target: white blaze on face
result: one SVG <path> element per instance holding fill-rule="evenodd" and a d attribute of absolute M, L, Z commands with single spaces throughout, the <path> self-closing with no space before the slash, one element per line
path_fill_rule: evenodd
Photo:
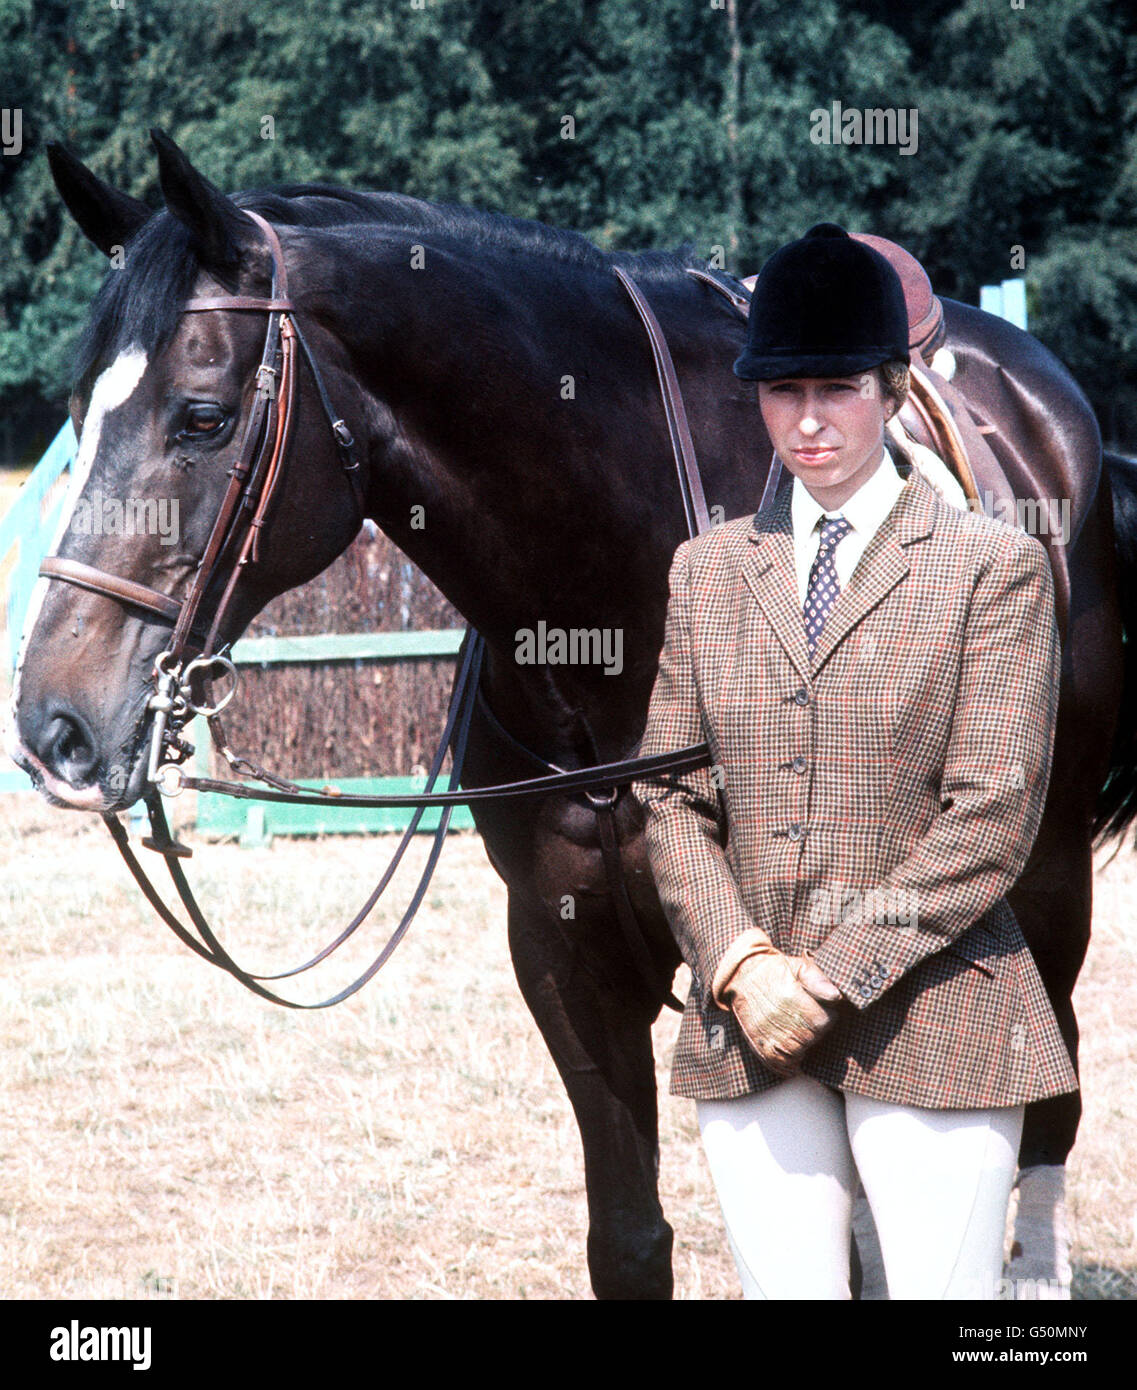
<path fill-rule="evenodd" d="M 75 460 L 72 466 L 70 484 L 57 529 L 47 554 L 54 555 L 70 524 L 75 506 L 85 486 L 98 450 L 102 425 L 106 416 L 128 400 L 140 382 L 147 365 L 147 355 L 138 347 L 131 347 L 120 354 L 111 366 L 100 374 L 93 389 Z M 48 579 L 40 578 L 34 586 L 24 623 L 21 647 L 15 673 L 10 705 L 9 747 L 16 747 L 15 717 L 18 705 L 22 668 L 28 653 L 31 635 L 47 592 Z"/>

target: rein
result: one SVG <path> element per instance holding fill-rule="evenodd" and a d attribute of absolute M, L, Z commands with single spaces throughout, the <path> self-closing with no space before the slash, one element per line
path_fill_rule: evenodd
<path fill-rule="evenodd" d="M 622 870 L 614 812 L 621 786 L 646 775 L 683 772 L 710 765 L 710 748 L 704 741 L 666 754 L 632 758 L 575 769 L 563 769 L 532 752 L 506 731 L 488 706 L 479 686 L 485 639 L 468 628 L 444 726 L 422 794 L 361 795 L 308 791 L 233 754 L 218 717 L 237 689 L 237 670 L 215 643 L 243 567 L 259 558 L 261 531 L 281 477 L 294 421 L 298 346 L 308 363 L 363 524 L 366 513 L 353 437 L 331 403 L 288 294 L 283 254 L 274 228 L 258 214 L 245 211 L 265 232 L 272 259 L 271 297 L 221 296 L 190 299 L 181 312 L 237 311 L 269 314 L 253 406 L 205 552 L 183 600 L 76 561 L 54 556 L 43 560 L 39 573 L 146 610 L 174 625 L 170 644 L 155 661 L 156 692 L 146 707 L 154 716 L 145 797 L 152 834 L 141 843 L 162 856 L 194 931 L 168 908 L 135 855 L 118 815 L 104 812 L 103 819 L 128 868 L 155 911 L 186 946 L 266 1000 L 297 1009 L 327 1008 L 352 996 L 378 972 L 403 937 L 423 899 L 439 857 L 454 805 L 572 793 L 584 794 L 597 816 L 601 852 L 621 931 L 638 972 L 644 1000 L 683 1011 L 654 963 L 629 898 Z M 255 975 L 241 968 L 224 949 L 198 905 L 179 862 L 193 853 L 173 838 L 161 801 L 188 788 L 242 799 L 351 807 L 415 807 L 414 813 L 382 878 L 352 922 L 305 964 L 275 975 Z M 347 941 L 368 916 L 394 874 L 427 807 L 442 807 L 434 842 L 409 905 L 380 954 L 353 983 L 321 1002 L 304 1004 L 279 996 L 266 985 L 311 970 Z M 653 311 L 628 274 L 614 267 L 649 335 L 673 450 L 689 536 L 708 530 L 710 523 L 686 413 L 669 349 Z M 475 703 L 496 734 L 547 771 L 542 776 L 465 790 L 459 789 L 469 727 Z M 269 791 L 232 781 L 186 775 L 181 765 L 193 750 L 179 735 L 192 713 L 205 716 L 215 745 L 233 771 L 269 784 Z M 233 682 L 215 705 L 195 702 L 194 680 L 209 687 L 219 671 Z M 713 287 L 745 315 L 747 302 L 709 274 L 694 270 L 687 272 Z M 433 791 L 451 739 L 454 743 L 449 790 Z M 208 591 L 221 585 L 223 590 L 207 629 L 199 615 Z M 775 457 L 760 506 L 772 499 L 780 474 Z M 182 666 L 188 645 L 203 634 L 202 654 Z"/>

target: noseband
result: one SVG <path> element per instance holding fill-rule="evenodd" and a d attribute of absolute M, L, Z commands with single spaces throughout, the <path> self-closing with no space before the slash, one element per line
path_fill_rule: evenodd
<path fill-rule="evenodd" d="M 245 214 L 264 230 L 273 263 L 270 298 L 224 295 L 187 300 L 181 313 L 227 311 L 268 313 L 268 322 L 253 402 L 237 459 L 227 474 L 229 481 L 207 544 L 185 597 L 181 601 L 150 587 L 71 559 L 51 555 L 42 562 L 38 574 L 110 597 L 130 607 L 140 608 L 175 625 L 170 644 L 159 660 L 163 671 L 179 668 L 191 639 L 197 638 L 203 654 L 198 660 L 215 664 L 214 647 L 243 566 L 260 558 L 260 534 L 282 475 L 295 415 L 297 343 L 307 360 L 347 478 L 351 486 L 361 525 L 366 515 L 354 440 L 344 420 L 332 407 L 318 367 L 297 320 L 288 292 L 282 248 L 274 228 L 260 215 L 246 210 Z M 221 583 L 228 565 L 223 591 L 211 621 L 199 617 L 203 599 L 212 584 Z"/>

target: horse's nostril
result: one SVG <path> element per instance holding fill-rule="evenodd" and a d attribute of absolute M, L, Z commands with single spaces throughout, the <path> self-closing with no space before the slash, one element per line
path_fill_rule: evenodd
<path fill-rule="evenodd" d="M 55 747 L 58 755 L 61 759 L 70 761 L 77 752 L 81 752 L 82 742 L 78 729 L 71 725 L 65 724 L 56 738 Z"/>
<path fill-rule="evenodd" d="M 58 709 L 52 711 L 45 722 L 38 755 L 46 767 L 72 786 L 81 786 L 91 780 L 97 761 L 94 741 L 80 716 L 71 711 Z"/>

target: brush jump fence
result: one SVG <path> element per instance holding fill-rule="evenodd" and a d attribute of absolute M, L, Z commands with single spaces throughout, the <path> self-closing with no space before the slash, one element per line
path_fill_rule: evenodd
<path fill-rule="evenodd" d="M 463 627 L 461 618 L 427 578 L 369 522 L 343 556 L 313 581 L 272 601 L 230 653 L 241 675 L 238 693 L 224 715 L 227 738 L 234 751 L 305 786 L 371 794 L 419 791 L 446 714 Z M 0 565 L 5 566 L 8 667 L 14 670 L 25 616 L 40 564 L 54 542 L 78 445 L 69 422 L 48 448 L 0 522 Z M 243 844 L 261 844 L 274 836 L 402 830 L 413 813 L 411 808 L 346 808 L 255 803 L 202 794 L 196 798 L 196 827 L 210 834 L 239 836 Z M 190 725 L 196 771 L 204 775 L 229 775 L 214 753 L 203 719 Z M 0 771 L 0 791 L 28 790 L 31 784 L 20 770 Z M 473 827 L 468 807 L 454 807 L 452 829 Z M 418 825 L 422 833 L 436 828 L 440 809 L 429 808 Z M 447 763 L 438 787 L 447 786 Z"/>

